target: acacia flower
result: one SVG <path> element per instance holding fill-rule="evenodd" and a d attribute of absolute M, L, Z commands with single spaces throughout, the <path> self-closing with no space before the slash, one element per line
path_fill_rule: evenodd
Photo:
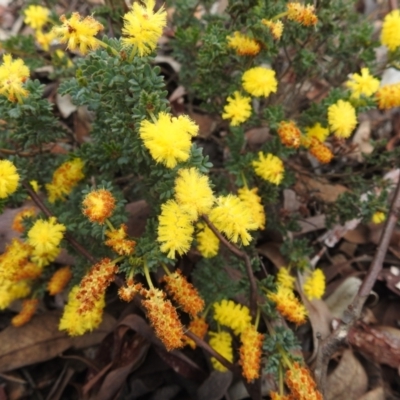
<path fill-rule="evenodd" d="M 280 121 L 278 129 L 278 134 L 282 143 L 283 144 L 288 147 L 294 148 L 298 148 L 300 145 L 301 132 L 293 121 Z"/>
<path fill-rule="evenodd" d="M 271 400 L 293 400 L 291 396 L 289 395 L 282 395 L 277 392 L 273 392 L 273 391 L 269 393 Z"/>
<path fill-rule="evenodd" d="M 306 318 L 307 312 L 304 306 L 295 296 L 292 290 L 286 287 L 280 286 L 282 285 L 277 285 L 277 293 L 268 293 L 268 298 L 273 301 L 276 305 L 277 310 L 280 312 L 283 317 L 297 325 L 300 325 L 306 322 Z"/>
<path fill-rule="evenodd" d="M 163 280 L 166 284 L 166 289 L 169 294 L 182 309 L 185 312 L 189 314 L 193 317 L 196 317 L 199 313 L 203 311 L 205 303 L 204 302 L 197 290 L 192 284 L 188 282 L 179 269 L 169 275 L 164 276 Z"/>
<path fill-rule="evenodd" d="M 18 269 L 14 271 L 12 278 L 13 281 L 27 280 L 31 279 L 36 279 L 40 277 L 42 273 L 42 267 L 35 263 L 30 261 L 26 259 L 19 264 Z"/>
<path fill-rule="evenodd" d="M 294 289 L 295 279 L 290 273 L 287 267 L 281 267 L 278 272 L 277 274 L 277 278 L 276 279 L 279 286 L 287 288 L 292 290 Z"/>
<path fill-rule="evenodd" d="M 36 33 L 35 31 L 35 38 L 37 42 L 41 47 L 44 51 L 49 51 L 51 43 L 56 37 L 54 31 L 51 31 L 47 33 L 45 33 L 41 31 L 37 31 Z"/>
<path fill-rule="evenodd" d="M 121 32 L 127 37 L 122 37 L 122 43 L 127 46 L 134 46 L 141 57 L 150 53 L 154 50 L 166 24 L 166 12 L 163 6 L 156 12 L 153 11 L 155 4 L 155 0 L 145 0 L 141 2 L 145 5 L 143 6 L 137 2 L 134 3 L 131 11 L 124 15 L 124 25 Z"/>
<path fill-rule="evenodd" d="M 351 97 L 359 99 L 362 94 L 368 97 L 373 95 L 378 89 L 380 84 L 379 80 L 373 77 L 370 73 L 368 68 L 361 68 L 361 74 L 352 74 L 349 81 L 346 82 L 346 86 L 350 88 L 352 92 Z"/>
<path fill-rule="evenodd" d="M 282 161 L 277 157 L 270 153 L 265 155 L 261 152 L 258 152 L 259 160 L 252 161 L 252 167 L 253 165 L 256 174 L 265 180 L 273 184 L 278 185 L 280 184 L 284 176 L 284 166 Z"/>
<path fill-rule="evenodd" d="M 84 313 L 79 313 L 78 311 L 81 305 L 81 301 L 77 297 L 79 290 L 79 286 L 77 285 L 72 288 L 69 294 L 67 303 L 65 306 L 63 314 L 59 324 L 59 330 L 66 330 L 70 336 L 79 336 L 84 334 L 85 332 L 94 330 L 99 326 L 102 320 L 103 312 L 105 305 L 105 293 L 98 299 L 94 300 L 92 308 L 91 308 Z"/>
<path fill-rule="evenodd" d="M 275 72 L 271 69 L 259 66 L 250 69 L 245 72 L 242 77 L 242 85 L 245 90 L 252 95 L 258 97 L 262 96 L 267 98 L 271 93 L 275 93 L 277 90 L 277 81 L 275 77 Z"/>
<path fill-rule="evenodd" d="M 315 139 L 313 139 L 310 146 L 309 151 L 320 163 L 325 164 L 329 163 L 332 159 L 333 158 L 333 154 L 329 147 Z"/>
<path fill-rule="evenodd" d="M 201 339 L 203 339 L 208 329 L 208 325 L 206 322 L 204 317 L 200 317 L 196 316 L 195 318 L 191 320 L 189 326 L 188 325 L 188 330 L 197 336 Z M 185 345 L 189 345 L 192 349 L 196 349 L 196 344 L 192 339 L 187 336 L 184 337 L 185 343 Z"/>
<path fill-rule="evenodd" d="M 247 206 L 251 214 L 253 219 L 257 225 L 257 229 L 264 229 L 265 227 L 266 218 L 264 209 L 261 198 L 257 193 L 259 188 L 248 189 L 246 186 L 242 188 L 238 189 L 238 196 L 241 201 Z"/>
<path fill-rule="evenodd" d="M 28 207 L 30 208 L 25 208 L 17 213 L 13 219 L 12 228 L 14 230 L 17 232 L 22 233 L 26 230 L 23 224 L 23 220 L 26 218 L 30 218 L 35 216 L 37 210 L 33 207 Z"/>
<path fill-rule="evenodd" d="M 160 248 L 162 252 L 167 253 L 167 257 L 174 258 L 176 252 L 180 255 L 182 255 L 189 251 L 191 245 L 194 229 L 191 216 L 183 210 L 175 200 L 169 200 L 161 206 L 161 214 L 158 219 L 159 219 L 158 235 L 157 241 L 161 243 Z"/>
<path fill-rule="evenodd" d="M 21 310 L 17 315 L 12 318 L 11 323 L 13 326 L 18 327 L 22 326 L 29 322 L 32 318 L 36 311 L 39 304 L 39 300 L 37 299 L 27 299 L 23 301 Z"/>
<path fill-rule="evenodd" d="M 15 281 L 15 276 L 28 261 L 28 257 L 30 256 L 33 248 L 29 245 L 16 238 L 13 238 L 10 243 L 6 245 L 4 252 L 0 256 L 0 277 L 6 279 L 10 280 Z"/>
<path fill-rule="evenodd" d="M 305 129 L 307 138 L 310 139 L 309 145 L 310 143 L 311 145 L 311 139 L 316 138 L 314 139 L 318 139 L 321 143 L 325 141 L 329 135 L 329 129 L 324 127 L 319 123 L 315 123 L 312 127 L 306 127 Z"/>
<path fill-rule="evenodd" d="M 49 18 L 50 10 L 45 7 L 35 5 L 31 5 L 24 10 L 25 19 L 24 20 L 25 23 L 35 30 L 41 30 L 44 25 L 48 22 Z"/>
<path fill-rule="evenodd" d="M 3 62 L 0 66 L 0 94 L 6 96 L 10 102 L 15 102 L 23 97 L 28 96 L 29 92 L 21 85 L 26 82 L 30 74 L 29 69 L 20 58 L 13 61 L 11 54 L 5 54 L 3 57 Z"/>
<path fill-rule="evenodd" d="M 61 43 L 67 43 L 67 49 L 73 51 L 79 48 L 79 50 L 83 55 L 87 54 L 90 50 L 96 50 L 100 45 L 98 39 L 95 38 L 99 31 L 104 29 L 103 25 L 97 21 L 91 16 L 86 16 L 83 20 L 79 12 L 74 12 L 69 20 L 63 15 L 59 18 L 63 25 L 53 27 L 53 31 Z"/>
<path fill-rule="evenodd" d="M 141 284 L 139 283 L 135 284 L 134 280 L 132 278 L 128 279 L 125 285 L 126 286 L 121 286 L 118 291 L 118 294 L 120 298 L 124 301 L 128 302 L 132 301 L 136 294 L 140 293 L 143 288 Z"/>
<path fill-rule="evenodd" d="M 260 52 L 261 48 L 260 44 L 255 40 L 237 31 L 233 33 L 233 36 L 227 36 L 228 43 L 228 47 L 234 49 L 238 55 L 243 56 L 256 56 Z"/>
<path fill-rule="evenodd" d="M 31 290 L 29 283 L 25 280 L 20 281 L 16 282 L 8 279 L 0 279 L 0 310 L 3 310 L 9 306 L 14 300 L 22 298 L 28 296 Z"/>
<path fill-rule="evenodd" d="M 207 225 L 203 223 L 199 223 L 197 226 L 199 230 L 197 234 L 196 233 L 197 248 L 203 257 L 207 258 L 211 258 L 217 255 L 219 250 L 220 241 L 218 238 L 211 230 Z"/>
<path fill-rule="evenodd" d="M 396 107 L 400 107 L 400 83 L 385 85 L 379 88 L 375 96 L 376 96 L 378 103 L 378 107 L 381 109 L 390 109 Z"/>
<path fill-rule="evenodd" d="M 239 362 L 242 367 L 242 371 L 243 375 L 249 383 L 255 379 L 259 378 L 260 374 L 261 356 L 262 352 L 261 349 L 264 335 L 258 333 L 256 327 L 253 325 L 248 325 L 242 333 L 240 339 L 242 343 L 240 350 L 240 360 Z"/>
<path fill-rule="evenodd" d="M 222 332 L 209 332 L 210 340 L 209 338 L 209 343 L 211 347 L 229 361 L 232 362 L 233 360 L 232 337 L 228 332 L 220 331 Z M 213 357 L 210 359 L 214 369 L 223 372 L 227 371 L 227 368 L 223 365 L 216 359 Z"/>
<path fill-rule="evenodd" d="M 251 212 L 243 201 L 241 201 L 239 197 L 231 194 L 226 195 L 228 196 L 221 196 L 217 198 L 216 205 L 210 212 L 209 217 L 211 221 L 217 229 L 225 234 L 229 240 L 237 244 L 240 239 L 244 246 L 249 244 L 252 238 L 248 231 L 256 230 L 258 226 L 254 220 Z"/>
<path fill-rule="evenodd" d="M 328 122 L 331 129 L 334 133 L 336 137 L 343 138 L 348 138 L 351 134 L 357 124 L 357 119 L 356 112 L 354 108 L 348 101 L 344 101 L 340 99 L 333 105 L 329 106 L 328 111 Z"/>
<path fill-rule="evenodd" d="M 201 174 L 197 168 L 191 167 L 193 168 L 181 168 L 178 172 L 174 188 L 176 201 L 187 214 L 190 215 L 193 221 L 197 220 L 200 215 L 209 213 L 215 200 L 210 184 L 208 176 Z"/>
<path fill-rule="evenodd" d="M 68 265 L 57 270 L 52 276 L 49 281 L 47 285 L 47 289 L 50 295 L 55 295 L 62 292 L 72 278 L 72 272 L 70 267 Z"/>
<path fill-rule="evenodd" d="M 82 203 L 83 207 L 82 213 L 93 223 L 97 223 L 101 225 L 105 222 L 105 220 L 111 216 L 114 210 L 116 201 L 114 197 L 111 192 L 105 189 L 100 189 L 89 192 L 85 197 Z"/>
<path fill-rule="evenodd" d="M 316 269 L 311 273 L 305 281 L 303 287 L 303 291 L 309 300 L 312 300 L 313 298 L 320 299 L 323 295 L 325 291 L 325 275 L 321 269 Z"/>
<path fill-rule="evenodd" d="M 94 307 L 96 301 L 103 297 L 106 290 L 113 280 L 119 268 L 108 258 L 102 258 L 99 262 L 92 266 L 88 273 L 83 278 L 80 283 L 79 288 L 76 294 L 76 298 L 81 302 L 77 312 L 82 314 L 90 311 L 92 307 Z"/>
<path fill-rule="evenodd" d="M 15 166 L 11 161 L 7 160 L 0 160 L 0 199 L 3 199 L 15 192 L 18 186 L 19 179 L 19 175 Z"/>
<path fill-rule="evenodd" d="M 136 244 L 134 240 L 127 239 L 127 227 L 125 224 L 121 224 L 120 228 L 112 230 L 108 230 L 105 234 L 108 238 L 105 242 L 105 244 L 113 249 L 113 251 L 120 255 L 124 255 L 128 256 L 133 254 Z"/>
<path fill-rule="evenodd" d="M 279 40 L 281 37 L 282 36 L 284 27 L 282 21 L 280 20 L 273 21 L 271 20 L 262 19 L 261 21 L 264 25 L 268 27 L 274 39 Z"/>
<path fill-rule="evenodd" d="M 147 316 L 151 323 L 154 329 L 156 334 L 164 344 L 167 350 L 170 351 L 174 349 L 183 347 L 184 331 L 176 310 L 168 299 L 165 299 L 165 293 L 158 289 L 151 289 L 149 290 L 142 290 L 142 294 L 146 297 L 146 300 L 142 300 L 142 305 L 145 307 Z"/>
<path fill-rule="evenodd" d="M 292 366 L 286 371 L 285 377 L 285 381 L 287 385 L 291 392 L 290 398 L 298 400 L 323 400 L 322 394 L 318 391 L 317 386 L 309 371 L 306 367 L 301 366 L 298 362 L 294 362 Z"/>
<path fill-rule="evenodd" d="M 31 259 L 40 266 L 46 266 L 56 258 L 60 250 L 59 246 L 66 228 L 63 224 L 56 223 L 56 217 L 51 217 L 47 220 L 38 219 L 27 233 L 27 243 L 33 247 L 32 255 Z"/>
<path fill-rule="evenodd" d="M 231 300 L 224 299 L 219 303 L 214 303 L 214 319 L 220 324 L 228 327 L 232 329 L 236 335 L 241 334 L 251 323 L 251 319 L 250 312 L 249 308 L 243 305 L 236 303 Z"/>
<path fill-rule="evenodd" d="M 161 162 L 168 168 L 174 168 L 178 163 L 188 160 L 190 154 L 191 142 L 191 137 L 198 135 L 198 126 L 187 116 L 174 117 L 162 111 L 158 116 L 158 120 L 154 123 L 147 120 L 142 121 L 139 130 L 139 134 L 144 143 L 145 147 L 149 150 L 152 157 L 156 162 Z"/>
<path fill-rule="evenodd" d="M 387 46 L 390 51 L 395 51 L 400 45 L 400 12 L 397 8 L 386 15 L 384 19 L 381 34 L 381 43 L 386 46 Z"/>
<path fill-rule="evenodd" d="M 385 221 L 386 219 L 386 214 L 384 212 L 380 211 L 376 211 L 373 215 L 371 221 L 375 224 L 379 224 Z"/>
<path fill-rule="evenodd" d="M 315 14 L 315 9 L 314 5 L 309 4 L 306 6 L 301 4 L 297 2 L 292 2 L 287 4 L 287 12 L 288 12 L 287 16 L 289 20 L 295 21 L 305 26 L 312 26 L 317 24 L 319 18 Z"/>
<path fill-rule="evenodd" d="M 251 98 L 246 96 L 242 96 L 239 91 L 235 91 L 233 95 L 227 98 L 228 103 L 224 108 L 224 112 L 222 115 L 222 119 L 231 119 L 230 126 L 237 126 L 246 121 L 251 115 L 252 110 L 251 103 Z"/>

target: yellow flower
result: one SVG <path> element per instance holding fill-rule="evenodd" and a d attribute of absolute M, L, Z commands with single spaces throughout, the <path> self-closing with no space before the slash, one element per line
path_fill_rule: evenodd
<path fill-rule="evenodd" d="M 5 250 L 0 256 L 0 282 L 1 278 L 6 279 L 13 281 L 18 280 L 17 276 L 23 267 L 28 261 L 28 257 L 30 256 L 32 251 L 32 247 L 16 238 L 13 238 L 10 243 L 6 245 Z"/>
<path fill-rule="evenodd" d="M 288 147 L 297 148 L 300 146 L 301 133 L 299 129 L 293 121 L 280 121 L 278 129 L 278 134 L 282 143 L 283 144 Z"/>
<path fill-rule="evenodd" d="M 161 214 L 159 218 L 158 236 L 157 241 L 161 243 L 160 248 L 162 252 L 167 253 L 167 257 L 174 258 L 177 251 L 179 255 L 182 255 L 189 251 L 191 245 L 194 229 L 191 216 L 184 211 L 176 201 L 172 200 L 169 200 L 161 206 Z"/>
<path fill-rule="evenodd" d="M 387 14 L 384 19 L 382 28 L 381 37 L 381 41 L 383 45 L 387 46 L 390 51 L 395 51 L 400 45 L 400 10 L 396 9 Z"/>
<path fill-rule="evenodd" d="M 105 242 L 105 244 L 113 249 L 113 251 L 120 255 L 129 255 L 133 254 L 135 248 L 136 242 L 133 240 L 127 239 L 127 226 L 122 223 L 119 229 L 115 229 L 111 231 L 106 231 L 106 236 L 109 238 Z"/>
<path fill-rule="evenodd" d="M 80 287 L 77 285 L 72 288 L 69 294 L 67 303 L 65 306 L 64 311 L 59 326 L 59 330 L 66 330 L 70 336 L 78 336 L 82 335 L 86 332 L 97 328 L 100 324 L 102 320 L 103 312 L 105 305 L 105 295 L 103 294 L 99 299 L 94 301 L 93 307 L 85 313 L 78 313 L 78 310 L 82 302 L 76 298 Z"/>
<path fill-rule="evenodd" d="M 0 310 L 7 308 L 14 300 L 22 298 L 28 296 L 31 290 L 29 283 L 25 280 L 20 281 L 16 282 L 11 280 L 5 279 L 0 279 Z"/>
<path fill-rule="evenodd" d="M 320 299 L 323 295 L 325 291 L 325 276 L 321 269 L 315 269 L 306 280 L 303 286 L 303 291 L 309 300 L 312 300 L 313 298 Z"/>
<path fill-rule="evenodd" d="M 68 265 L 57 270 L 52 276 L 49 281 L 47 285 L 47 289 L 50 295 L 55 295 L 62 292 L 69 282 L 71 280 L 72 276 L 71 268 Z"/>
<path fill-rule="evenodd" d="M 50 45 L 51 43 L 55 38 L 56 37 L 54 31 L 51 31 L 47 33 L 45 33 L 41 31 L 37 31 L 35 34 L 36 41 L 37 41 L 44 51 L 49 51 Z"/>
<path fill-rule="evenodd" d="M 251 324 L 251 320 L 250 311 L 246 306 L 236 303 L 231 300 L 224 299 L 219 303 L 214 303 L 214 319 L 220 324 L 228 327 L 232 329 L 235 335 L 239 335 Z"/>
<path fill-rule="evenodd" d="M 264 208 L 262 202 L 261 197 L 257 195 L 258 188 L 248 189 L 247 187 L 243 187 L 238 190 L 238 196 L 242 202 L 246 204 L 252 215 L 253 219 L 257 225 L 257 229 L 264 229 L 265 225 L 266 218 Z"/>
<path fill-rule="evenodd" d="M 280 19 L 275 21 L 263 19 L 260 21 L 271 30 L 270 31 L 274 39 L 279 40 L 281 37 L 283 32 L 284 26 Z"/>
<path fill-rule="evenodd" d="M 222 119 L 231 119 L 231 126 L 237 126 L 246 121 L 251 115 L 252 110 L 251 103 L 251 97 L 242 96 L 239 91 L 235 91 L 233 95 L 227 98 L 228 103 L 224 108 L 224 112 L 222 115 Z"/>
<path fill-rule="evenodd" d="M 262 352 L 262 344 L 264 335 L 258 333 L 256 327 L 253 325 L 249 325 L 242 333 L 240 339 L 242 343 L 240 350 L 240 360 L 239 362 L 242 367 L 242 371 L 243 375 L 249 383 L 255 379 L 259 378 L 260 374 L 261 358 Z"/>
<path fill-rule="evenodd" d="M 231 194 L 226 195 L 228 196 L 221 196 L 217 198 L 217 204 L 211 211 L 209 215 L 211 221 L 217 229 L 225 234 L 229 240 L 237 244 L 240 239 L 244 246 L 249 244 L 252 238 L 248 231 L 256 230 L 258 226 L 254 220 L 251 211 L 248 209 L 247 204 L 241 201 L 239 197 Z"/>
<path fill-rule="evenodd" d="M 309 151 L 320 163 L 325 164 L 329 163 L 332 159 L 333 158 L 333 154 L 329 147 L 315 139 L 313 139 L 310 146 Z"/>
<path fill-rule="evenodd" d="M 209 213 L 215 200 L 210 184 L 208 176 L 202 174 L 194 167 L 192 168 L 183 168 L 179 170 L 175 183 L 174 190 L 175 188 L 175 198 L 177 202 L 186 213 L 191 216 L 192 220 L 195 221 L 200 215 Z"/>
<path fill-rule="evenodd" d="M 400 83 L 395 84 L 391 84 L 382 86 L 377 92 L 376 96 L 378 103 L 378 107 L 381 109 L 388 109 L 396 107 L 400 107 Z"/>
<path fill-rule="evenodd" d="M 386 214 L 384 212 L 380 211 L 377 211 L 373 214 L 372 219 L 372 223 L 377 224 L 379 224 L 385 221 L 386 219 Z"/>
<path fill-rule="evenodd" d="M 22 97 L 26 97 L 29 93 L 27 90 L 22 87 L 22 85 L 28 78 L 30 73 L 28 67 L 24 63 L 22 59 L 17 59 L 13 62 L 11 54 L 5 54 L 3 57 L 3 64 L 0 65 L 0 94 L 8 97 L 8 100 L 14 102 L 18 100 Z"/>
<path fill-rule="evenodd" d="M 259 152 L 259 160 L 252 162 L 256 174 L 265 180 L 270 182 L 276 185 L 280 184 L 283 178 L 284 174 L 284 166 L 282 161 L 277 157 L 269 153 L 265 155 L 261 152 Z"/>
<path fill-rule="evenodd" d="M 285 267 L 281 267 L 278 272 L 277 275 L 277 282 L 279 286 L 287 288 L 292 290 L 294 289 L 295 279 L 290 273 L 288 269 Z"/>
<path fill-rule="evenodd" d="M 220 241 L 207 225 L 203 223 L 200 223 L 196 225 L 200 229 L 196 236 L 197 243 L 197 247 L 202 256 L 206 258 L 211 258 L 217 255 L 219 250 Z"/>
<path fill-rule="evenodd" d="M 11 323 L 14 327 L 19 327 L 24 325 L 31 320 L 36 311 L 39 304 L 39 300 L 37 299 L 28 299 L 23 301 L 21 311 L 17 315 L 12 318 Z"/>
<path fill-rule="evenodd" d="M 210 346 L 216 351 L 229 361 L 232 362 L 233 360 L 232 337 L 228 332 L 220 331 L 222 332 L 209 332 L 210 339 L 209 342 Z M 220 363 L 220 362 L 213 357 L 212 356 L 211 360 L 213 367 L 217 370 L 223 372 L 227 371 L 227 368 Z"/>
<path fill-rule="evenodd" d="M 320 123 L 316 123 L 311 127 L 309 127 L 305 128 L 307 138 L 311 139 L 314 138 L 318 139 L 320 142 L 324 142 L 327 138 L 329 135 L 329 129 L 322 127 Z"/>
<path fill-rule="evenodd" d="M 46 7 L 31 5 L 23 11 L 25 16 L 24 22 L 32 28 L 32 29 L 39 30 L 48 22 L 49 18 L 50 10 Z"/>
<path fill-rule="evenodd" d="M 138 2 L 134 3 L 131 11 L 124 15 L 124 25 L 121 32 L 127 37 L 122 37 L 122 43 L 127 46 L 134 46 L 134 47 L 141 57 L 150 53 L 154 50 L 166 24 L 166 12 L 163 5 L 155 14 L 153 10 L 155 5 L 155 0 L 142 0 L 143 6 Z"/>
<path fill-rule="evenodd" d="M 12 229 L 18 232 L 23 233 L 25 229 L 22 222 L 25 218 L 29 218 L 35 216 L 36 212 L 36 209 L 32 207 L 28 207 L 30 208 L 25 208 L 16 214 L 13 221 L 12 225 Z"/>
<path fill-rule="evenodd" d="M 360 98 L 361 95 L 364 95 L 368 97 L 372 96 L 378 89 L 380 84 L 379 80 L 370 75 L 368 68 L 361 68 L 361 74 L 352 74 L 349 81 L 346 82 L 346 86 L 350 88 L 352 92 L 352 98 Z"/>
<path fill-rule="evenodd" d="M 316 25 L 318 21 L 318 17 L 315 14 L 315 7 L 309 4 L 305 6 L 297 2 L 287 3 L 287 9 L 288 13 L 287 15 L 289 20 L 295 21 L 305 26 L 309 26 Z"/>
<path fill-rule="evenodd" d="M 156 162 L 161 162 L 168 168 L 174 168 L 180 162 L 188 160 L 190 154 L 191 144 L 191 137 L 198 135 L 198 126 L 187 116 L 173 117 L 165 112 L 161 112 L 155 124 L 147 120 L 141 122 L 139 134 L 144 143 L 145 147 L 149 150 L 151 155 Z"/>
<path fill-rule="evenodd" d="M 93 223 L 97 223 L 101 225 L 105 222 L 105 220 L 111 216 L 114 210 L 116 201 L 111 192 L 105 189 L 100 189 L 89 192 L 85 197 L 82 203 L 83 207 L 82 213 Z"/>
<path fill-rule="evenodd" d="M 334 133 L 336 137 L 343 138 L 348 138 L 351 134 L 357 124 L 357 119 L 356 112 L 354 108 L 348 101 L 339 100 L 334 104 L 328 107 L 328 122 L 331 129 Z"/>
<path fill-rule="evenodd" d="M 245 90 L 252 95 L 258 97 L 262 96 L 267 98 L 271 93 L 275 93 L 277 90 L 277 81 L 275 77 L 275 72 L 271 69 L 263 67 L 255 67 L 248 70 L 243 74 L 242 79 L 242 85 Z"/>
<path fill-rule="evenodd" d="M 0 198 L 3 199 L 15 192 L 18 186 L 19 179 L 19 175 L 16 168 L 12 162 L 8 160 L 0 160 Z"/>
<path fill-rule="evenodd" d="M 228 43 L 228 47 L 234 49 L 238 55 L 243 56 L 255 56 L 260 52 L 261 48 L 260 44 L 255 40 L 237 31 L 233 33 L 233 37 L 229 36 L 227 37 Z"/>
<path fill-rule="evenodd" d="M 103 25 L 96 21 L 92 16 L 88 16 L 83 19 L 78 12 L 74 12 L 69 20 L 63 14 L 60 18 L 60 20 L 64 25 L 53 27 L 53 31 L 58 38 L 63 43 L 67 43 L 67 48 L 72 51 L 78 49 L 83 55 L 87 54 L 89 50 L 96 50 L 99 46 L 99 42 L 95 37 L 98 33 L 100 31 L 104 29 Z"/>

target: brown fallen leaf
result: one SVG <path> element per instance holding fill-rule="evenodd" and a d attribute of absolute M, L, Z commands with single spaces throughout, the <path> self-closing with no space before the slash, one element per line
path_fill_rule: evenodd
<path fill-rule="evenodd" d="M 109 331 L 112 330 L 115 324 L 115 319 L 106 312 L 103 316 L 103 320 L 98 329 L 79 337 L 70 337 L 64 332 L 58 330 L 60 316 L 60 312 L 57 311 L 35 316 L 30 322 L 23 326 L 18 328 L 10 326 L 0 332 L 0 372 L 10 371 L 25 366 L 48 360 L 53 358 L 69 348 L 83 348 L 95 345 L 100 342 Z"/>

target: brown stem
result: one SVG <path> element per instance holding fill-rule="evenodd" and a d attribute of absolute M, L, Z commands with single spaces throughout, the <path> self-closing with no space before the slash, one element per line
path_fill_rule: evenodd
<path fill-rule="evenodd" d="M 321 391 L 324 392 L 326 385 L 327 368 L 332 355 L 336 351 L 346 342 L 349 330 L 359 318 L 361 314 L 362 308 L 382 268 L 383 262 L 396 224 L 399 216 L 400 204 L 400 176 L 399 178 L 390 210 L 380 240 L 378 247 L 366 276 L 355 298 L 345 311 L 336 329 L 326 338 L 320 343 L 317 356 L 315 371 L 316 380 Z"/>
<path fill-rule="evenodd" d="M 236 246 L 228 241 L 221 233 L 213 224 L 206 215 L 202 215 L 203 220 L 205 221 L 207 225 L 218 238 L 225 247 L 236 256 L 244 261 L 247 275 L 249 280 L 250 286 L 250 311 L 253 318 L 255 317 L 257 308 L 257 286 L 255 278 L 252 270 L 250 258 L 246 252 L 242 251 Z"/>

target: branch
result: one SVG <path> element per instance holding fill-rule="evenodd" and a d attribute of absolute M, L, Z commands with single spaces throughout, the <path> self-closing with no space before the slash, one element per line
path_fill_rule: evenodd
<path fill-rule="evenodd" d="M 380 240 L 378 247 L 369 269 L 355 298 L 345 311 L 336 329 L 326 338 L 320 343 L 317 356 L 315 371 L 315 375 L 317 383 L 321 391 L 324 392 L 326 385 L 327 370 L 329 361 L 334 352 L 336 351 L 346 342 L 349 330 L 359 318 L 364 304 L 381 270 L 390 241 L 399 216 L 400 206 L 400 176 L 399 178 L 393 200 L 388 215 Z"/>

